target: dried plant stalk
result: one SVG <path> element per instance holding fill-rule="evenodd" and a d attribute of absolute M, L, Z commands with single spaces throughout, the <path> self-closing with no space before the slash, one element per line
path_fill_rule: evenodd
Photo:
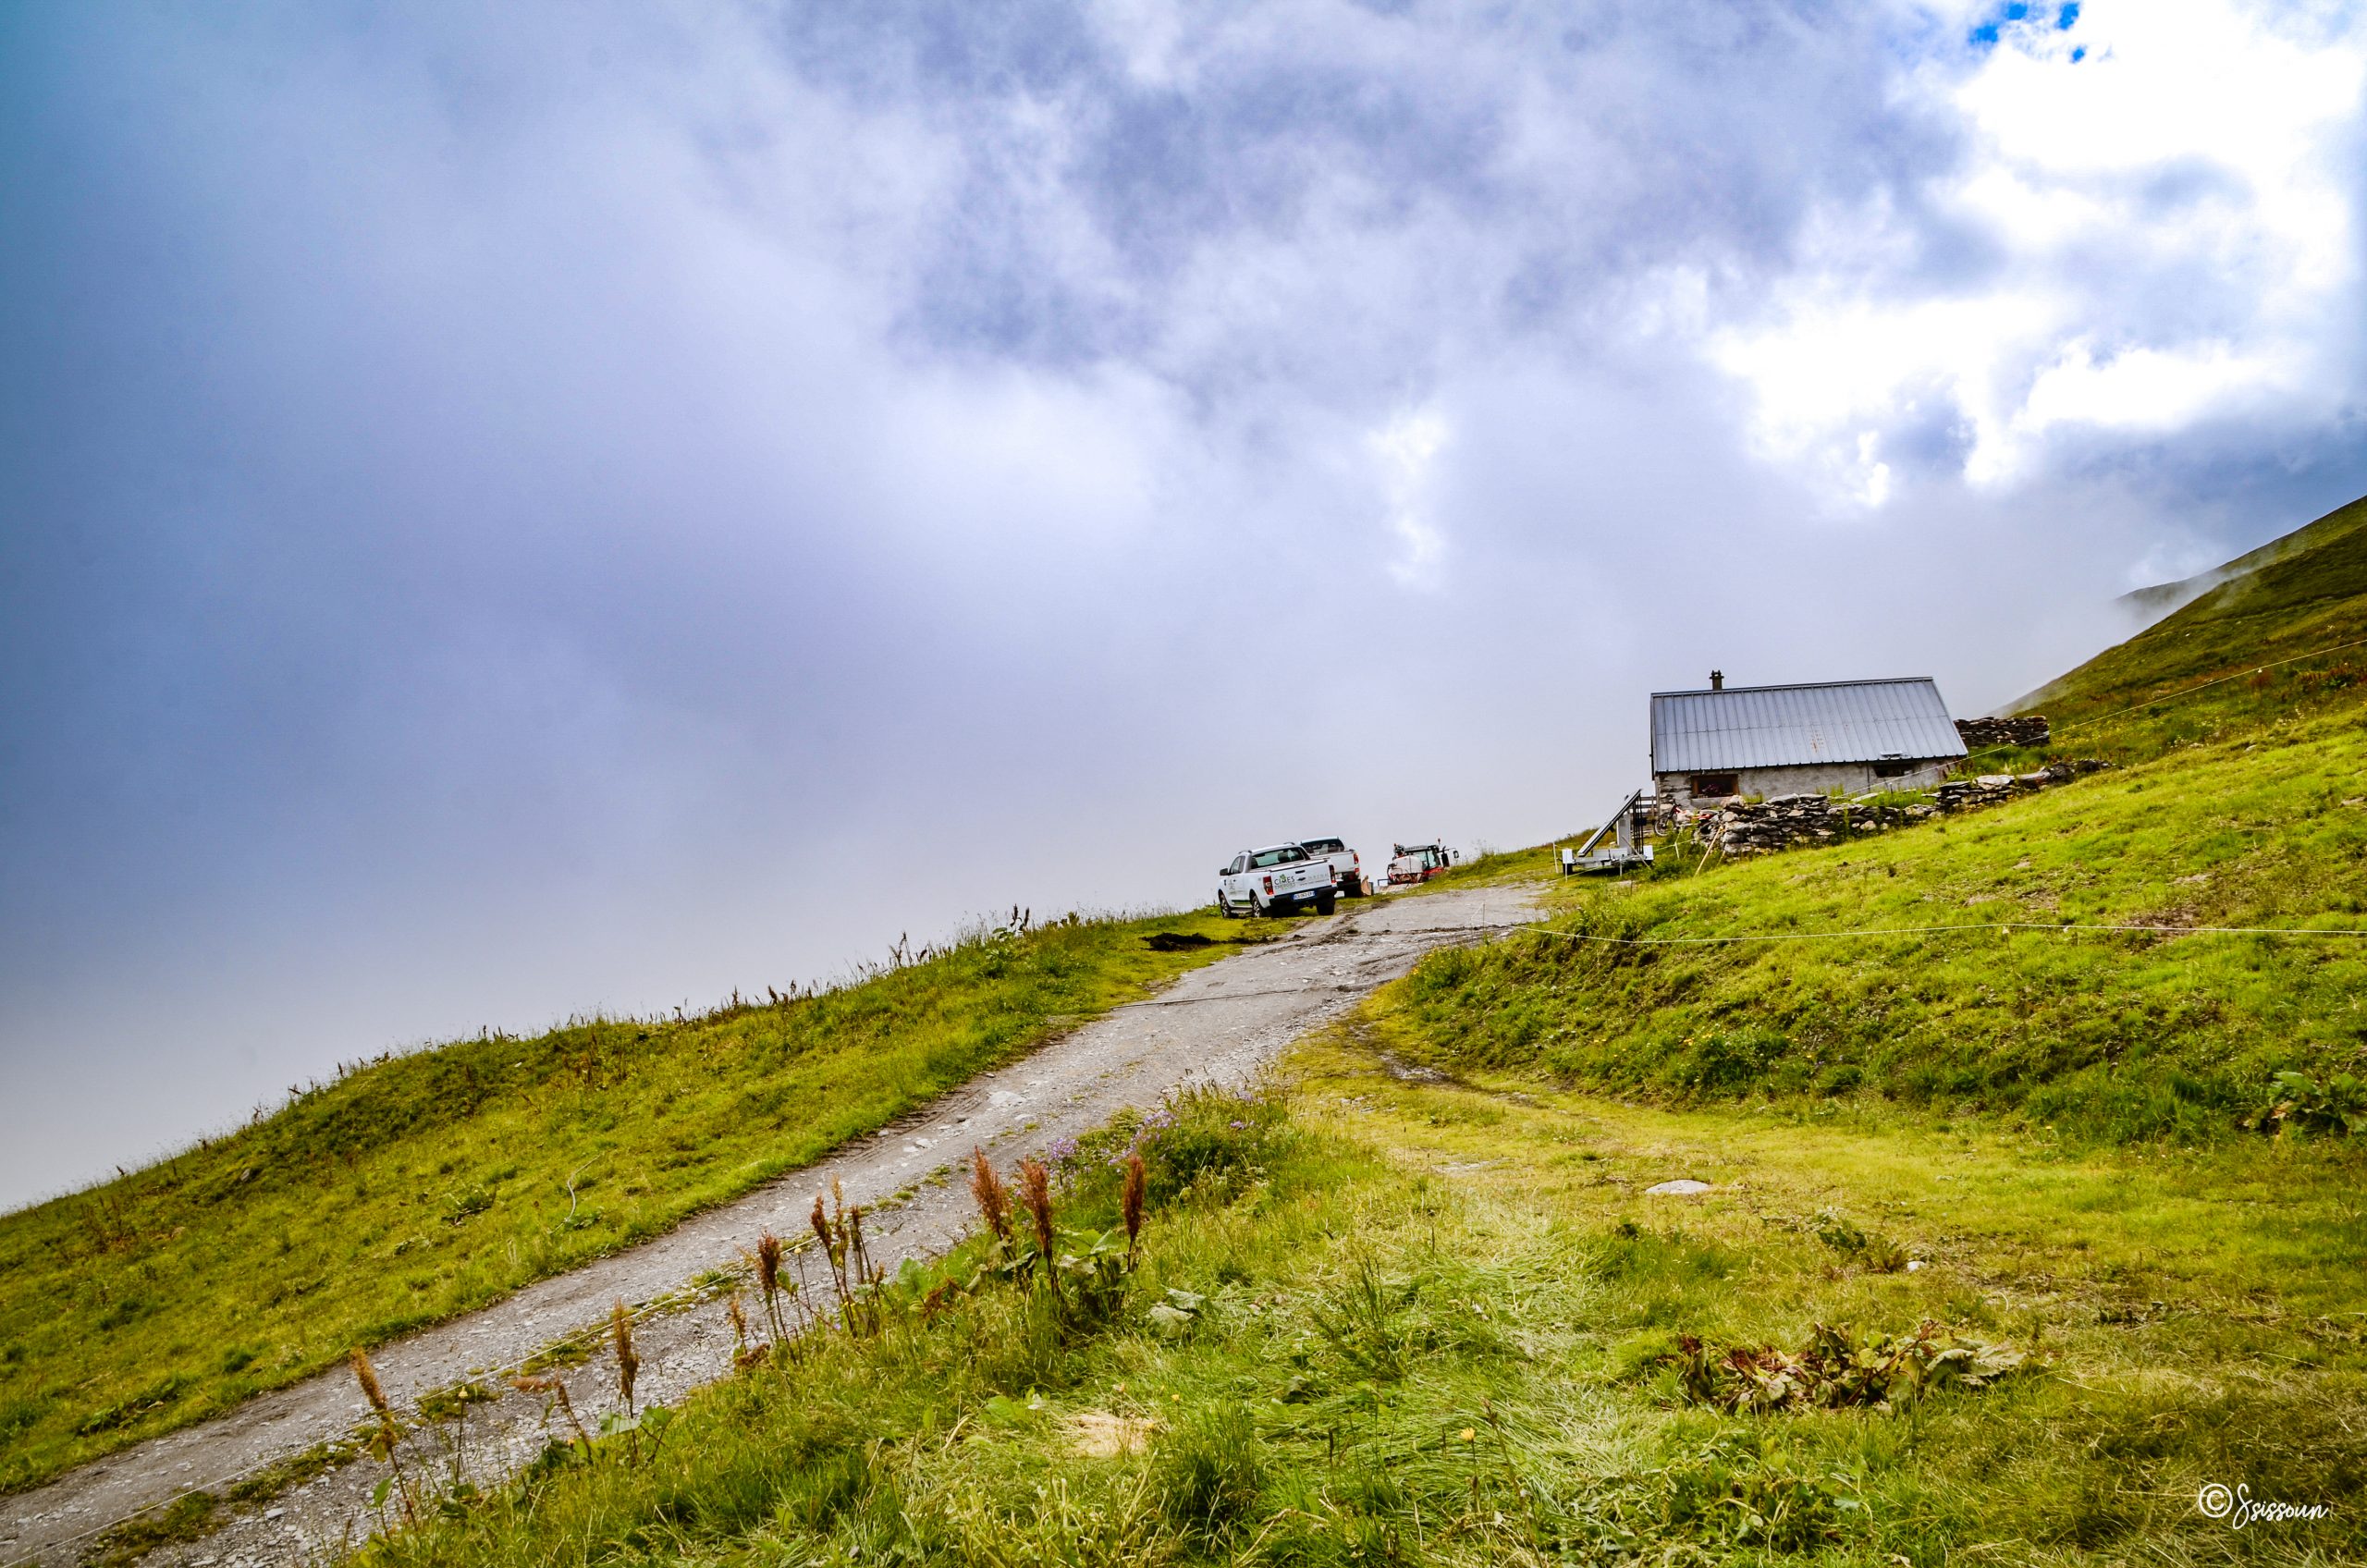
<path fill-rule="evenodd" d="M 1127 1260 L 1131 1268 L 1136 1258 L 1147 1189 L 1147 1170 L 1139 1152 L 1129 1152 L 1122 1197 L 1122 1213 L 1128 1244 Z"/>
<path fill-rule="evenodd" d="M 981 1146 L 974 1146 L 970 1183 L 972 1194 L 987 1230 L 1000 1243 L 1008 1245 L 1012 1239 L 1007 1192 Z"/>
<path fill-rule="evenodd" d="M 611 1321 L 611 1337 L 617 1358 L 619 1399 L 630 1416 L 635 1414 L 634 1391 L 640 1362 L 632 1339 L 631 1317 L 622 1300 L 619 1297 L 614 1304 Z"/>
<path fill-rule="evenodd" d="M 365 1352 L 358 1345 L 350 1352 L 350 1362 L 362 1392 L 377 1418 L 378 1428 L 370 1444 L 388 1464 L 407 1517 L 416 1518 L 409 1488 L 401 1472 L 398 1452 L 401 1431 L 389 1400 Z"/>
<path fill-rule="evenodd" d="M 1055 1241 L 1049 1170 L 1038 1158 L 1031 1156 L 1022 1162 L 1018 1171 L 1021 1201 L 1032 1219 L 1036 1249 L 1046 1279 L 1056 1297 L 1061 1292 L 1054 1256 Z"/>
<path fill-rule="evenodd" d="M 780 1286 L 780 1264 L 783 1244 L 779 1235 L 767 1231 L 760 1236 L 755 1256 L 758 1278 L 767 1318 L 777 1343 L 787 1338 L 778 1302 Z"/>

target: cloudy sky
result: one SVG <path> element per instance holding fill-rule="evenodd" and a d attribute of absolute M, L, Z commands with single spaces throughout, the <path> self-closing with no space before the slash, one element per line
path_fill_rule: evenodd
<path fill-rule="evenodd" d="M 1208 4 L 181 5 L 24 0 L 0 10 L 0 1205 L 66 1188 L 227 1123 L 349 1057 L 598 1009 L 644 1011 L 817 975 L 1018 901 L 1040 912 L 1190 902 L 1237 847 L 1311 832 L 1522 845 L 1597 819 L 1643 774 L 1645 692 L 1672 686 L 1929 672 L 1960 714 L 1989 709 L 2124 633 L 2112 596 L 2211 564 L 2367 491 L 2361 219 L 2367 30 L 2352 7 L 2099 0 L 2078 6 Z"/>

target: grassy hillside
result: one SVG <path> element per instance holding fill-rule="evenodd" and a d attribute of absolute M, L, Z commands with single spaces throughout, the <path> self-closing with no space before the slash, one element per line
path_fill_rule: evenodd
<path fill-rule="evenodd" d="M 727 1007 L 687 1021 L 587 1022 L 528 1039 L 496 1035 L 368 1063 L 241 1130 L 114 1182 L 0 1218 L 0 1490 L 25 1487 L 68 1465 L 217 1411 L 339 1361 L 347 1351 L 481 1305 L 533 1280 L 642 1239 L 803 1163 L 1066 1027 L 1233 947 L 1154 952 L 1144 938 L 1163 930 L 1233 937 L 1238 925 L 1199 915 L 1065 923 L 1029 931 L 989 933 L 841 990 Z"/>
<path fill-rule="evenodd" d="M 2366 521 L 2357 502 L 2210 570 L 2182 581 L 2153 585 L 2123 594 L 2117 602 L 2140 615 L 2165 614 L 2197 598 L 2213 588 L 2298 553 L 2325 544 L 2336 534 L 2348 532 Z"/>
<path fill-rule="evenodd" d="M 2274 745 L 2224 740 L 1939 825 L 1622 888 L 1588 883 L 1548 894 L 1564 913 L 1541 934 L 1433 956 L 1388 998 L 1375 1024 L 1392 1049 L 1432 1065 L 1538 1069 L 1565 1082 L 1677 1099 L 1759 1095 L 1898 1096 L 1954 1109 L 2012 1109 L 2092 1137 L 2209 1136 L 2275 1097 L 2275 1072 L 2367 1069 L 2367 939 L 2178 935 L 2189 926 L 2367 927 L 2367 737 L 2349 703 L 2343 712 L 2282 728 Z M 1584 938 L 1674 939 L 1936 925 L 1971 928 L 1922 937 L 1631 947 Z M 2140 925 L 2146 931 L 2072 937 L 2000 925 Z"/>
<path fill-rule="evenodd" d="M 2366 1369 L 2351 1280 L 2367 1255 L 2349 1148 L 2247 1145 L 2158 1162 L 2111 1153 L 2067 1159 L 2048 1144 L 1997 1130 L 1653 1111 L 1491 1082 L 1408 1081 L 1382 1068 L 1352 1024 L 1299 1050 L 1289 1102 L 1187 1098 L 1173 1126 L 1144 1137 L 1153 1200 L 1139 1268 L 1091 1298 L 983 1268 L 979 1248 L 894 1292 L 877 1335 L 836 1335 L 691 1397 L 650 1450 L 624 1438 L 552 1451 L 525 1485 L 398 1534 L 370 1555 L 418 1568 L 584 1563 L 1355 1564 L 2354 1562 L 2367 1548 L 2367 1519 L 2347 1504 L 2367 1478 Z M 1724 1354 L 1822 1345 L 1883 1355 L 1797 1398 L 1772 1381 L 1752 1385 L 1771 1408 L 1735 1407 Z M 1089 1150 L 1056 1192 L 1061 1251 L 1076 1258 L 1117 1219 L 1114 1172 Z M 2212 1480 L 2287 1501 L 2339 1500 L 2332 1518 L 2234 1531 L 2193 1505 Z M 1711 1181 L 1705 1197 L 1655 1198 L 1643 1190 L 1674 1175 Z M 1978 1355 L 1994 1380 L 1949 1373 L 1949 1354 Z"/>
<path fill-rule="evenodd" d="M 2367 938 L 2204 935 L 2208 926 L 2367 929 L 2367 649 L 2319 652 L 2367 635 L 2367 503 L 2324 519 L 2251 570 L 2055 683 L 2037 698 L 2058 724 L 2056 752 L 2102 756 L 2116 767 L 2004 807 L 1847 844 L 1694 871 L 1690 856 L 1634 885 L 1570 884 L 1548 894 L 1563 916 L 1539 935 L 1429 958 L 1381 1007 L 1374 1027 L 1392 1050 L 1438 1066 L 1533 1070 L 1564 1082 L 1679 1101 L 1743 1096 L 1895 1096 L 1953 1110 L 2007 1110 L 2079 1139 L 2211 1138 L 2291 1096 L 2276 1073 L 2367 1073 Z M 1970 927 L 1921 937 L 1712 943 L 1694 939 L 1921 926 Z M 2074 937 L 2001 925 L 2139 925 L 2139 932 Z M 1975 759 L 1979 769 L 2017 766 L 2036 752 Z"/>

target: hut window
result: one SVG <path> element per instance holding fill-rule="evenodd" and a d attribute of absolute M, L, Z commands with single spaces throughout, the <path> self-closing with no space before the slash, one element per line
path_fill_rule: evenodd
<path fill-rule="evenodd" d="M 1875 762 L 1872 769 L 1874 777 L 1882 778 L 1893 778 L 1906 776 L 1915 771 L 1916 764 L 1909 760 L 1886 760 Z"/>
<path fill-rule="evenodd" d="M 1732 773 L 1693 775 L 1690 780 L 1690 792 L 1697 797 L 1728 797 L 1739 794 L 1738 775 Z"/>

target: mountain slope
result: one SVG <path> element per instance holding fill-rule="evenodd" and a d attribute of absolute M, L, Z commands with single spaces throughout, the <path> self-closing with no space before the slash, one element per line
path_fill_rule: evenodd
<path fill-rule="evenodd" d="M 2184 580 L 2148 586 L 2122 595 L 2117 602 L 2149 619 L 2165 616 L 2218 586 L 2283 559 L 2295 553 L 2327 543 L 2333 535 L 2353 530 L 2367 522 L 2360 503 L 2353 503 L 2212 570 Z"/>
<path fill-rule="evenodd" d="M 1129 1562 L 1818 1562 L 2359 1561 L 2366 1551 L 2367 1352 L 2357 1320 L 2367 1147 L 2339 1133 L 2335 1075 L 2367 1068 L 2367 937 L 2217 932 L 2367 930 L 2367 694 L 2340 643 L 2367 633 L 2366 532 L 2323 520 L 2295 544 L 2046 689 L 2067 751 L 2113 760 L 2114 769 L 1975 815 L 1730 865 L 1672 857 L 1635 886 L 1546 882 L 1553 930 L 1436 955 L 1293 1058 L 1294 1091 L 1244 1101 L 1202 1095 L 1087 1145 L 1046 1189 L 1057 1271 L 1029 1266 L 1031 1225 L 880 1291 L 876 1312 L 690 1397 L 644 1433 L 556 1442 L 522 1484 L 483 1499 L 412 1476 L 418 1523 L 371 1550 L 399 1563 Z M 2196 1500 L 2238 1483 L 2254 1495 L 2332 1512 L 2237 1532 Z M 1122 1155 L 1145 1156 L 1151 1215 L 1137 1256 L 1121 1230 Z M 1997 1376 L 1907 1375 L 1918 1343 Z M 2282 1101 L 2293 1134 L 2269 1140 L 2242 1126 Z M 1511 876 L 1542 857 L 1510 856 L 1470 874 Z M 2274 1080 L 2287 1069 L 2315 1077 L 2314 1099 Z M 1829 1381 L 1842 1353 L 1872 1384 Z"/>
<path fill-rule="evenodd" d="M 2047 713 L 2065 740 L 2096 738 L 2131 758 L 2212 732 L 2214 725 L 2315 711 L 2305 700 L 2327 684 L 2355 684 L 2367 663 L 2367 500 L 2353 503 L 2218 569 L 2222 582 L 2158 623 L 2020 700 L 2014 711 Z M 2222 684 L 2149 715 L 2126 711 L 2213 680 Z M 2308 656 L 2331 648 L 2323 664 Z"/>

